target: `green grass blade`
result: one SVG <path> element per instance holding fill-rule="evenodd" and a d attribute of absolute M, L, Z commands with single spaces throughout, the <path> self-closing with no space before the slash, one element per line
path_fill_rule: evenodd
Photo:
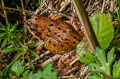
<path fill-rule="evenodd" d="M 5 53 L 13 52 L 16 51 L 24 49 L 22 48 L 6 48 L 2 50 L 0 50 L 0 52 Z"/>
<path fill-rule="evenodd" d="M 0 33 L 0 38 L 8 34 L 4 32 L 5 33 Z"/>
<path fill-rule="evenodd" d="M 27 54 L 27 58 L 30 66 L 34 71 L 35 69 L 35 68 L 29 56 Z"/>
<path fill-rule="evenodd" d="M 27 50 L 33 54 L 31 55 L 33 55 L 38 59 L 41 57 L 34 51 L 30 49 Z"/>
<path fill-rule="evenodd" d="M 1 47 L 3 48 L 4 47 L 7 45 L 8 38 L 6 38 L 2 43 Z"/>
<path fill-rule="evenodd" d="M 37 42 L 33 43 L 27 44 L 28 47 L 35 47 L 39 45 L 43 45 L 45 43 L 43 42 Z"/>

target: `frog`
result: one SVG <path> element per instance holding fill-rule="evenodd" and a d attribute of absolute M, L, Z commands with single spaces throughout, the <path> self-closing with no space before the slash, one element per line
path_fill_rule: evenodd
<path fill-rule="evenodd" d="M 60 20 L 55 20 L 48 17 L 41 16 L 35 15 L 33 16 L 29 19 L 25 22 L 27 23 L 25 23 L 27 28 L 32 34 L 33 35 L 41 41 L 44 41 L 45 43 L 45 45 L 44 45 L 46 49 L 47 49 L 51 52 L 55 54 L 65 54 L 63 53 L 68 52 L 76 48 L 76 46 L 82 39 L 84 35 L 81 35 L 79 32 L 82 30 L 76 31 L 74 28 L 71 24 L 59 19 Z"/>

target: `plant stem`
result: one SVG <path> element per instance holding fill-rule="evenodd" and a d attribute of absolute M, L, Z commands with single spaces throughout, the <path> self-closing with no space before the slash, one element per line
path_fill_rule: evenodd
<path fill-rule="evenodd" d="M 8 21 L 7 14 L 4 3 L 4 0 L 1 0 L 1 2 L 4 14 L 6 22 L 6 25 L 8 25 Z"/>
<path fill-rule="evenodd" d="M 16 58 L 8 65 L 4 68 L 0 75 L 3 75 L 3 72 L 7 69 L 18 60 L 18 58 L 25 54 L 26 53 L 28 49 L 25 50 L 16 56 Z"/>
<path fill-rule="evenodd" d="M 83 4 L 82 0 L 72 0 L 73 2 L 77 13 L 81 23 L 83 26 L 85 32 L 85 36 L 86 36 L 91 49 L 93 52 L 95 50 L 96 46 L 100 47 L 97 39 L 93 29 L 90 22 L 84 7 L 84 2 Z"/>

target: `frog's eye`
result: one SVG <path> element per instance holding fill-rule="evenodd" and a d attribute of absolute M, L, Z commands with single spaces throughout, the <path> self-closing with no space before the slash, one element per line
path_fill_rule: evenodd
<path fill-rule="evenodd" d="M 30 30 L 34 32 L 35 31 L 37 30 L 37 24 L 32 25 L 30 26 Z"/>
<path fill-rule="evenodd" d="M 36 28 L 33 28 L 31 25 L 30 30 L 32 31 L 36 31 Z"/>

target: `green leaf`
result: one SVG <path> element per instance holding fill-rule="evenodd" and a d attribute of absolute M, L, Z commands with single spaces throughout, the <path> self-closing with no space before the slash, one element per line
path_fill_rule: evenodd
<path fill-rule="evenodd" d="M 57 79 L 57 72 L 52 72 L 51 68 L 52 70 L 52 66 L 53 65 L 49 64 L 44 68 L 43 73 L 43 79 Z"/>
<path fill-rule="evenodd" d="M 29 73 L 29 71 L 27 69 L 22 75 L 22 79 L 27 79 L 27 77 Z"/>
<path fill-rule="evenodd" d="M 92 75 L 94 76 L 89 76 L 89 78 L 87 79 L 106 79 L 103 77 L 101 77 L 97 75 Z"/>
<path fill-rule="evenodd" d="M 31 71 L 28 75 L 27 79 L 35 79 L 35 76 Z"/>
<path fill-rule="evenodd" d="M 107 59 L 105 53 L 102 49 L 98 48 L 96 48 L 96 50 L 94 54 L 94 55 L 96 59 L 96 62 L 99 64 L 97 64 L 94 62 L 93 62 L 88 65 L 90 69 L 90 72 L 93 73 L 101 73 L 105 75 L 109 76 L 111 71 L 111 66 L 114 60 L 115 60 L 114 49 L 113 47 L 108 53 L 107 55 Z"/>
<path fill-rule="evenodd" d="M 34 43 L 30 43 L 26 45 L 29 47 L 35 47 L 39 45 L 43 45 L 45 43 L 43 42 L 36 42 Z"/>
<path fill-rule="evenodd" d="M 109 65 L 113 65 L 112 64 L 115 59 L 116 55 L 114 53 L 115 50 L 114 47 L 108 52 L 107 60 L 109 64 Z"/>
<path fill-rule="evenodd" d="M 27 54 L 27 58 L 31 68 L 34 70 L 35 70 L 35 68 L 32 62 L 32 61 L 28 55 Z"/>
<path fill-rule="evenodd" d="M 119 6 L 118 12 L 118 16 L 120 19 L 120 0 L 118 0 L 118 8 Z"/>
<path fill-rule="evenodd" d="M 15 51 L 22 50 L 22 48 L 4 48 L 6 49 L 0 50 L 0 52 L 5 53 L 14 52 Z"/>
<path fill-rule="evenodd" d="M 99 43 L 102 49 L 106 49 L 109 45 L 113 38 L 114 34 L 114 29 L 112 23 L 110 19 L 107 15 L 98 13 L 96 14 L 90 18 L 90 21 L 94 30 L 95 33 Z"/>
<path fill-rule="evenodd" d="M 77 45 L 76 50 L 76 51 L 79 55 L 80 56 L 76 59 L 79 60 L 81 62 L 86 63 L 84 64 L 88 64 L 93 61 L 93 57 L 91 52 L 89 48 L 87 49 L 85 49 L 85 45 L 84 42 L 81 42 Z M 76 61 L 76 60 L 75 59 L 75 61 Z M 73 62 L 74 62 L 74 61 L 73 60 Z M 71 62 L 71 64 L 72 64 L 72 63 Z"/>
<path fill-rule="evenodd" d="M 11 31 L 10 30 L 11 25 L 9 24 L 8 23 L 7 30 L 7 31 Z"/>
<path fill-rule="evenodd" d="M 116 61 L 115 64 L 113 66 L 113 70 L 112 75 L 113 73 L 113 79 L 119 79 L 120 77 L 120 59 L 117 63 Z"/>
<path fill-rule="evenodd" d="M 1 25 L 0 30 L 5 31 L 7 31 L 7 28 L 5 26 L 2 26 Z"/>
<path fill-rule="evenodd" d="M 19 76 L 23 73 L 24 69 L 24 65 L 23 67 L 24 62 L 22 61 L 21 63 L 19 60 L 15 62 L 10 69 L 11 71 L 15 72 L 16 76 L 19 77 L 21 77 Z"/>
<path fill-rule="evenodd" d="M 31 55 L 33 55 L 38 59 L 41 57 L 34 51 L 30 49 L 27 50 L 33 54 Z"/>
<path fill-rule="evenodd" d="M 0 38 L 8 34 L 6 33 L 0 33 Z"/>
<path fill-rule="evenodd" d="M 85 53 L 83 49 L 84 49 L 84 47 L 85 43 L 83 42 L 81 42 L 77 45 L 76 50 L 76 51 L 80 56 L 84 54 Z"/>
<path fill-rule="evenodd" d="M 2 43 L 1 47 L 3 48 L 3 47 L 7 45 L 7 43 L 8 39 L 6 38 Z"/>
<path fill-rule="evenodd" d="M 79 61 L 84 63 L 87 64 L 92 63 L 90 62 L 94 61 L 92 54 L 90 50 L 87 50 L 84 55 L 78 57 L 80 58 L 78 59 Z"/>
<path fill-rule="evenodd" d="M 14 24 L 10 30 L 11 31 L 15 31 L 16 29 L 17 24 Z"/>
<path fill-rule="evenodd" d="M 37 72 L 38 73 L 33 74 L 35 75 L 35 79 L 41 79 L 42 77 L 42 73 L 39 69 Z"/>

